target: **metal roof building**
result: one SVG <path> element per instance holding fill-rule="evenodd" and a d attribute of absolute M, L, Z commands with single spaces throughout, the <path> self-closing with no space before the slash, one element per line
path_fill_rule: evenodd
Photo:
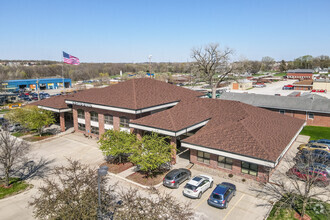
<path fill-rule="evenodd" d="M 11 90 L 16 91 L 20 89 L 25 89 L 30 88 L 28 89 L 34 90 L 39 86 L 40 89 L 52 89 L 63 88 L 63 82 L 64 80 L 65 88 L 68 88 L 72 86 L 71 83 L 71 79 L 67 78 L 66 77 L 63 81 L 63 78 L 44 78 L 42 79 L 30 79 L 12 80 L 8 80 L 3 82 L 2 85 L 6 90 Z"/>

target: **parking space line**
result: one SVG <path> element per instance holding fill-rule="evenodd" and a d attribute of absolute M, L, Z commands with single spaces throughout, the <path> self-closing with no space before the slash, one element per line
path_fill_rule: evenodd
<path fill-rule="evenodd" d="M 231 212 L 235 207 L 242 199 L 245 195 L 243 194 L 241 197 L 229 211 L 225 216 L 223 219 L 224 220 L 226 219 Z"/>
<path fill-rule="evenodd" d="M 197 208 L 204 202 L 208 199 L 208 195 L 207 197 L 200 201 L 194 208 L 195 210 Z"/>

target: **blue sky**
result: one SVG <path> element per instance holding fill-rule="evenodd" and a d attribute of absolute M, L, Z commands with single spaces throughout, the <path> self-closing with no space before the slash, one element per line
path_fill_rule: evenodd
<path fill-rule="evenodd" d="M 153 55 L 152 61 L 170 62 L 191 60 L 190 56 L 192 48 L 215 42 L 223 46 L 227 46 L 235 50 L 235 59 L 246 58 L 259 61 L 264 56 L 270 56 L 278 60 L 284 59 L 289 60 L 308 54 L 315 56 L 322 55 L 330 55 L 330 0 L 232 0 L 217 1 L 205 0 L 152 0 L 95 0 L 91 1 L 59 0 L 24 0 L 20 1 L 12 0 L 0 0 L 0 19 L 1 23 L 0 42 L 0 59 L 26 59 L 61 60 L 61 54 L 62 50 L 80 58 L 81 62 L 147 62 L 149 53 Z"/>

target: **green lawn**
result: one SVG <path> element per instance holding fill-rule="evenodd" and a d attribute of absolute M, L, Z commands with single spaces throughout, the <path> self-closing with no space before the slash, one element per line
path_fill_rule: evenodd
<path fill-rule="evenodd" d="M 0 112 L 2 114 L 6 113 L 10 111 L 9 109 L 1 109 Z"/>
<path fill-rule="evenodd" d="M 10 195 L 14 195 L 19 193 L 23 191 L 29 187 L 30 185 L 23 181 L 19 181 L 21 180 L 18 178 L 11 178 L 10 180 L 10 184 L 12 184 L 12 187 L 8 188 L 6 188 L 0 187 L 0 199 L 4 198 Z M 0 181 L 1 183 L 3 180 Z M 1 186 L 3 183 L 0 184 Z"/>
<path fill-rule="evenodd" d="M 311 217 L 312 220 L 325 220 L 330 219 L 329 210 L 330 212 L 330 204 L 321 202 L 316 200 L 311 200 L 316 203 L 314 204 L 307 205 L 306 210 L 306 214 Z M 281 219 L 290 220 L 295 220 L 294 216 L 295 212 L 293 209 L 289 208 L 284 208 L 278 209 L 279 203 L 278 201 L 273 207 L 267 220 L 283 220 Z M 300 203 L 296 203 L 297 207 L 300 212 L 301 210 L 302 204 Z"/>
<path fill-rule="evenodd" d="M 330 139 L 330 127 L 326 127 L 312 126 L 305 126 L 303 130 L 302 130 L 300 134 L 309 136 L 311 137 L 310 140 L 326 139 Z"/>
<path fill-rule="evenodd" d="M 286 76 L 288 74 L 284 73 L 278 73 L 274 74 L 274 76 Z"/>

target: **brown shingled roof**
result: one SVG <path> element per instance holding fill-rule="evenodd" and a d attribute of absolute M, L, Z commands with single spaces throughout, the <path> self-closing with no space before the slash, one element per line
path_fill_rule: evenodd
<path fill-rule="evenodd" d="M 51 108 L 60 109 L 67 109 L 69 108 L 65 102 L 66 99 L 72 97 L 72 95 L 62 95 L 58 96 L 55 96 L 45 99 L 29 104 L 31 105 L 42 106 Z"/>
<path fill-rule="evenodd" d="M 196 98 L 189 100 L 184 100 L 171 109 L 132 121 L 132 123 L 174 131 L 187 127 L 210 118 L 209 122 L 195 134 L 183 140 L 183 142 L 191 144 L 233 153 L 269 161 L 275 162 L 276 160 L 295 135 L 304 124 L 303 120 L 298 119 L 260 108 L 235 101 L 220 100 L 201 98 Z"/>
<path fill-rule="evenodd" d="M 85 90 L 75 94 L 66 100 L 73 101 L 78 101 L 109 106 L 131 109 L 140 109 L 178 101 L 179 101 L 185 98 L 201 96 L 204 94 L 199 92 L 198 92 L 187 89 L 180 87 L 156 80 L 147 78 L 143 78 L 139 79 L 133 79 L 117 84 L 109 86 L 104 88 Z"/>

